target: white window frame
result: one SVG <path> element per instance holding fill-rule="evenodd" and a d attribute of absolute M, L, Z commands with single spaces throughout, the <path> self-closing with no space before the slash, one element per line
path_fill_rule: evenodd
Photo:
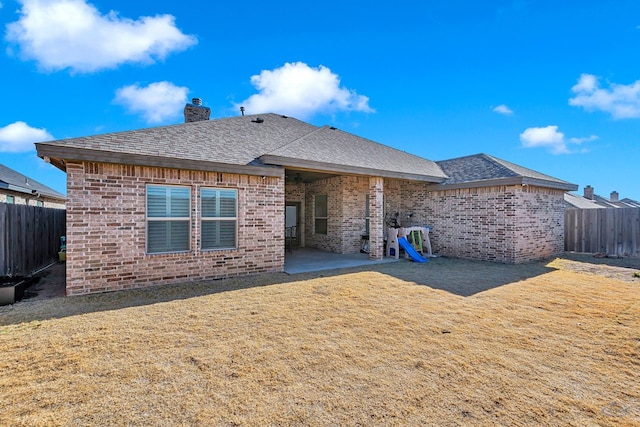
<path fill-rule="evenodd" d="M 200 251 L 210 251 L 233 250 L 238 249 L 238 203 L 239 193 L 237 189 L 233 188 L 207 187 L 202 187 L 199 192 L 200 210 Z M 210 191 L 217 192 L 218 196 L 222 191 L 235 193 L 235 200 L 234 210 L 235 216 L 231 217 L 227 216 L 205 216 L 205 211 L 202 205 L 203 192 Z M 209 223 L 222 222 L 230 222 L 234 221 L 234 244 L 231 246 L 224 246 L 204 247 L 203 244 L 204 239 L 202 234 L 204 231 L 204 223 L 211 222 Z M 218 204 L 220 200 L 219 195 L 217 198 Z"/>
<path fill-rule="evenodd" d="M 191 191 L 191 187 L 189 186 L 168 185 L 162 184 L 146 184 L 145 201 L 146 234 L 145 239 L 146 253 L 151 255 L 171 253 L 185 253 L 191 251 Z M 149 208 L 148 204 L 149 198 L 149 188 L 182 188 L 188 190 L 188 194 L 189 206 L 188 205 L 189 216 L 185 217 L 149 217 Z M 170 222 L 187 222 L 188 226 L 187 228 L 188 232 L 187 239 L 188 243 L 188 247 L 185 249 L 166 251 L 151 251 L 149 245 L 149 224 L 152 222 Z"/>

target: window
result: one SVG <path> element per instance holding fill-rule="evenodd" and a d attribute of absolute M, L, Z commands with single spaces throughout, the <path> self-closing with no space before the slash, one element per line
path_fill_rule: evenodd
<path fill-rule="evenodd" d="M 328 216 L 328 212 L 327 195 L 315 195 L 315 211 L 314 209 L 315 216 L 315 234 L 327 234 L 328 224 L 327 218 Z"/>
<path fill-rule="evenodd" d="M 201 249 L 203 250 L 236 248 L 237 220 L 237 191 L 229 189 L 220 189 L 202 188 L 201 193 Z"/>
<path fill-rule="evenodd" d="M 42 200 L 37 200 L 36 202 L 36 206 L 39 207 L 44 207 L 44 204 Z"/>
<path fill-rule="evenodd" d="M 370 204 L 370 198 L 369 194 L 365 194 L 365 234 L 368 235 L 370 234 L 370 207 L 369 202 Z"/>
<path fill-rule="evenodd" d="M 6 198 L 6 203 L 9 204 L 14 204 L 15 202 L 15 197 L 10 195 L 7 195 Z"/>
<path fill-rule="evenodd" d="M 159 253 L 189 251 L 190 246 L 190 188 L 186 187 L 147 185 L 147 253 Z"/>

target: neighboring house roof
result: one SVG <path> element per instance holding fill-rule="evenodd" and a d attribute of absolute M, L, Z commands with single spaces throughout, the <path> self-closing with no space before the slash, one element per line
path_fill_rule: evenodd
<path fill-rule="evenodd" d="M 618 202 L 625 206 L 626 207 L 640 207 L 640 202 L 627 198 L 625 198 L 621 200 Z"/>
<path fill-rule="evenodd" d="M 468 188 L 481 186 L 508 185 L 520 184 L 525 185 L 533 185 L 559 189 L 567 191 L 576 190 L 578 186 L 570 183 L 506 161 L 483 153 L 474 155 L 436 162 L 449 178 L 440 184 L 430 186 L 433 190 L 449 188 Z"/>
<path fill-rule="evenodd" d="M 8 167 L 4 165 L 0 164 L 0 189 L 10 190 L 11 191 L 35 195 L 39 194 L 51 198 L 65 201 L 66 197 L 61 193 Z"/>
<path fill-rule="evenodd" d="M 582 196 L 567 192 L 564 195 L 564 199 L 566 203 L 575 208 L 584 209 L 603 209 L 607 207 L 600 205 L 593 200 L 588 199 Z"/>
<path fill-rule="evenodd" d="M 631 199 L 627 198 L 615 201 L 598 195 L 594 195 L 592 201 L 597 204 L 603 207 L 608 208 L 615 208 L 636 207 L 640 207 L 640 203 Z"/>
<path fill-rule="evenodd" d="M 437 165 L 433 162 L 333 128 L 325 127 L 320 128 L 293 118 L 270 113 L 266 114 L 207 120 L 168 126 L 69 139 L 36 144 L 39 156 L 51 158 L 52 163 L 64 170 L 63 160 L 68 159 L 191 169 L 249 173 L 270 176 L 282 176 L 282 169 L 273 166 L 295 166 L 340 173 L 371 174 L 393 177 L 439 182 L 446 178 Z"/>

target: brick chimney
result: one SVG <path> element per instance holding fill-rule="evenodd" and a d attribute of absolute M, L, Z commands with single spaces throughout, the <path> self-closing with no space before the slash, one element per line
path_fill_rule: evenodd
<path fill-rule="evenodd" d="M 584 187 L 584 196 L 586 199 L 593 200 L 594 198 L 594 188 L 590 185 L 586 185 L 588 186 Z"/>
<path fill-rule="evenodd" d="M 210 107 L 202 107 L 202 100 L 199 98 L 193 98 L 191 104 L 187 103 L 184 108 L 184 113 L 185 123 L 195 122 L 198 121 L 209 120 L 210 114 Z"/>
<path fill-rule="evenodd" d="M 610 194 L 610 201 L 613 202 L 618 202 L 619 200 L 619 193 L 616 191 L 612 191 Z"/>

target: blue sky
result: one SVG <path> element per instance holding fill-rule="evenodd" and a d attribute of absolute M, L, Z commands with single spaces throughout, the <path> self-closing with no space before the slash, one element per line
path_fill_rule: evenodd
<path fill-rule="evenodd" d="M 614 189 L 623 197 L 640 200 L 640 4 L 637 0 L 499 1 L 429 0 L 399 3 L 371 1 L 277 2 L 182 2 L 158 0 L 152 2 L 63 0 L 0 0 L 3 49 L 0 53 L 0 162 L 64 193 L 66 175 L 36 157 L 33 142 L 181 123 L 184 103 L 199 96 L 215 118 L 238 115 L 241 104 L 249 114 L 270 112 L 286 114 L 319 125 L 327 124 L 435 161 L 483 152 L 579 185 L 592 185 L 597 195 L 608 196 Z"/>

